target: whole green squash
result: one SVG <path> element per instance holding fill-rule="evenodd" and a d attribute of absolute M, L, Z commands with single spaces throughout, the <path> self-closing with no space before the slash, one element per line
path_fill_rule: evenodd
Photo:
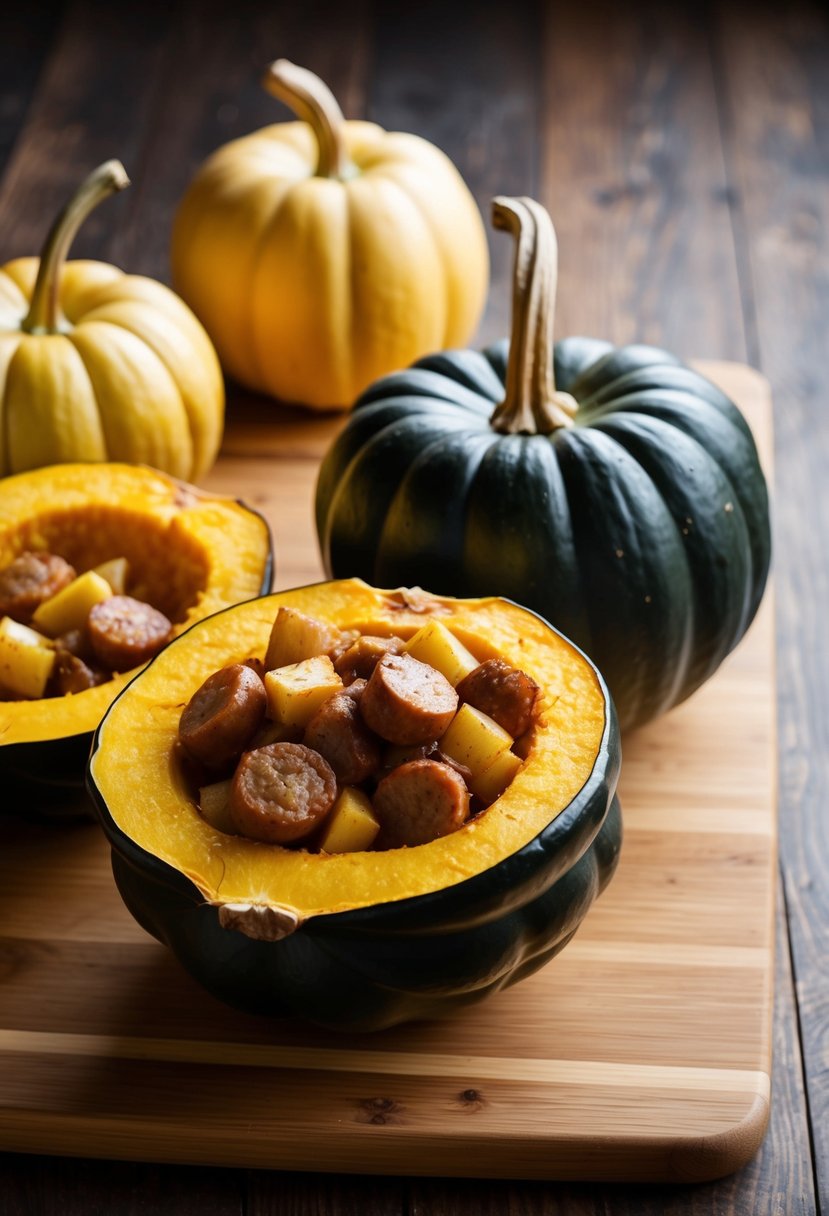
<path fill-rule="evenodd" d="M 326 570 L 331 576 L 354 575 L 383 586 L 417 582 L 457 596 L 504 595 L 543 615 L 591 656 L 607 679 L 624 729 L 646 722 L 683 700 L 708 679 L 748 629 L 762 597 L 770 560 L 769 498 L 751 432 L 739 410 L 721 390 L 663 350 L 641 344 L 621 347 L 586 337 L 552 342 L 557 260 L 556 236 L 547 212 L 530 198 L 494 201 L 494 224 L 516 234 L 512 336 L 481 352 L 462 350 L 433 355 L 377 382 L 365 392 L 322 464 L 316 494 L 317 529 Z"/>

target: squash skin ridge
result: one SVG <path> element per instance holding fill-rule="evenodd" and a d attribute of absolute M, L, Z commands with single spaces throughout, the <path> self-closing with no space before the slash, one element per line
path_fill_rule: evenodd
<path fill-rule="evenodd" d="M 447 511 L 465 510 L 452 498 L 453 488 L 430 487 L 390 524 L 390 505 L 370 491 L 373 478 L 383 478 L 383 465 L 372 445 L 385 434 L 380 422 L 406 401 L 412 426 L 419 423 L 423 446 L 455 429 L 455 420 L 462 418 L 473 435 L 492 433 L 486 414 L 470 408 L 469 397 L 478 395 L 482 407 L 495 408 L 499 402 L 483 376 L 475 377 L 471 351 L 451 351 L 380 380 L 362 395 L 322 462 L 316 497 L 317 530 L 328 574 L 354 573 L 381 583 L 396 582 L 395 540 L 406 549 L 406 576 L 445 594 L 469 595 L 499 592 L 542 614 L 591 655 L 609 679 L 623 730 L 635 728 L 691 695 L 713 672 L 707 653 L 694 654 L 684 674 L 681 652 L 670 637 L 653 636 L 654 604 L 646 578 L 620 579 L 625 545 L 614 544 L 615 519 L 609 511 L 597 549 L 571 545 L 567 551 L 579 565 L 584 601 L 598 604 L 598 628 L 585 609 L 579 620 L 569 619 L 563 587 L 570 575 L 558 581 L 553 570 L 557 542 L 551 542 L 545 563 L 534 563 L 544 533 L 535 506 L 547 484 L 537 476 L 528 486 L 522 514 L 509 550 L 505 545 L 497 497 L 479 512 L 478 532 L 489 517 L 492 535 L 490 567 L 500 573 L 486 581 L 469 563 L 464 549 L 447 545 L 444 534 L 428 523 L 442 505 Z M 616 348 L 597 339 L 565 338 L 553 348 L 557 387 L 584 399 L 572 429 L 526 439 L 559 453 L 574 433 L 589 437 L 615 417 L 622 421 L 636 412 L 657 419 L 698 443 L 733 487 L 732 501 L 719 504 L 723 512 L 742 510 L 751 562 L 744 575 L 748 610 L 732 601 L 725 605 L 718 629 L 730 639 L 718 648 L 717 659 L 734 649 L 754 619 L 766 585 L 771 549 L 768 494 L 750 428 L 735 404 L 715 385 L 670 354 L 642 344 Z M 383 455 L 386 469 L 393 465 L 403 483 L 417 455 L 415 444 L 390 439 Z M 646 650 L 654 696 L 640 698 L 639 679 L 628 659 L 631 636 Z M 496 379 L 504 377 L 509 344 L 505 339 L 478 354 Z M 712 535 L 712 548 L 734 544 L 728 514 L 722 514 Z M 613 627 L 622 608 L 631 627 L 622 643 Z M 425 371 L 443 379 L 431 398 L 422 380 Z M 582 501 L 568 502 L 569 520 L 585 509 Z M 360 506 L 361 527 L 355 527 L 352 499 Z M 693 468 L 686 469 L 691 490 L 698 482 Z M 674 669 L 676 689 L 660 673 Z M 639 520 L 646 536 L 651 524 L 644 513 Z M 510 576 L 524 562 L 528 574 Z M 742 575 L 735 570 L 729 577 L 735 584 Z M 661 694 L 670 690 L 669 705 Z"/>
<path fill-rule="evenodd" d="M 515 970 L 527 975 L 566 945 L 591 903 L 613 876 L 621 844 L 621 816 L 615 793 L 621 757 L 618 721 L 606 686 L 590 660 L 585 660 L 598 679 L 605 709 L 601 739 L 589 773 L 576 795 L 532 840 L 487 869 L 435 891 L 367 906 L 309 915 L 292 935 L 278 942 L 254 941 L 219 925 L 219 902 L 211 903 L 184 873 L 136 843 L 115 821 L 96 785 L 90 761 L 88 788 L 112 851 L 113 873 L 123 900 L 140 925 L 170 948 L 184 966 L 215 996 L 249 1012 L 279 1017 L 292 1016 L 334 1029 L 370 1032 L 416 1018 L 442 1016 L 508 984 Z M 97 750 L 106 718 L 96 733 L 91 760 Z"/>

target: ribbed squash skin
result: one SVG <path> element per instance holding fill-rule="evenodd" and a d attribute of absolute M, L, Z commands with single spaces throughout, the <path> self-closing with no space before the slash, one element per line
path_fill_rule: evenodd
<path fill-rule="evenodd" d="M 370 387 L 323 462 L 317 489 L 317 527 L 326 571 L 390 585 L 405 579 L 457 596 L 502 595 L 524 604 L 549 620 L 593 658 L 608 682 L 624 729 L 646 722 L 686 698 L 714 672 L 751 624 L 764 590 L 770 559 L 769 499 L 750 429 L 737 408 L 718 388 L 663 350 L 641 345 L 616 348 L 596 340 L 570 337 L 555 345 L 555 384 L 579 402 L 575 425 L 546 435 L 498 435 L 489 424 L 494 406 L 503 399 L 508 347 L 503 341 L 480 353 L 463 350 L 428 357 Z"/>
<path fill-rule="evenodd" d="M 337 1030 L 373 1031 L 411 1020 L 443 1016 L 528 976 L 557 954 L 574 934 L 592 902 L 610 880 L 618 860 L 622 831 L 618 799 L 609 797 L 610 781 L 604 775 L 528 846 L 498 866 L 459 885 L 426 896 L 313 919 L 282 942 L 255 941 L 219 926 L 217 912 L 180 873 L 139 849 L 104 817 L 104 826 L 113 848 L 113 873 L 124 902 L 139 924 L 171 949 L 195 978 L 218 999 L 251 1013 L 295 1017 Z M 606 757 L 609 766 L 618 761 L 618 740 Z"/>
<path fill-rule="evenodd" d="M 578 792 L 534 837 L 499 862 L 449 886 L 410 897 L 306 917 L 292 934 L 279 941 L 258 941 L 220 925 L 218 905 L 179 869 L 139 844 L 119 826 L 121 792 L 109 769 L 109 800 L 97 783 L 108 768 L 95 765 L 102 747 L 122 747 L 106 720 L 98 731 L 89 769 L 89 786 L 112 851 L 113 870 L 120 893 L 133 916 L 147 931 L 170 947 L 190 973 L 219 999 L 253 1013 L 295 1017 L 337 1030 L 372 1031 L 410 1020 L 446 1015 L 532 973 L 564 947 L 615 870 L 621 843 L 621 815 L 615 793 L 620 763 L 619 731 L 615 711 L 601 677 L 588 665 L 601 691 L 604 713 L 593 764 Z M 150 789 L 143 783 L 157 814 L 167 815 L 168 794 Z M 158 834 L 166 841 L 186 830 L 186 810 L 181 802 L 175 827 Z M 398 850 L 397 868 L 416 867 L 420 849 Z M 112 722 L 118 723 L 116 702 Z"/>

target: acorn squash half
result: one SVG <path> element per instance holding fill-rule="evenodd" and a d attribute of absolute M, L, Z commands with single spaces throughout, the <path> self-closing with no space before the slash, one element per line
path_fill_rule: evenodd
<path fill-rule="evenodd" d="M 565 945 L 615 869 L 621 838 L 621 818 L 615 792 L 620 761 L 619 733 L 613 705 L 601 676 L 585 656 L 537 615 L 503 599 L 457 600 L 373 589 L 358 579 L 312 585 L 239 605 L 198 623 L 159 654 L 114 703 L 97 732 L 87 776 L 112 851 L 115 880 L 130 911 L 144 928 L 169 946 L 192 975 L 217 997 L 251 1012 L 295 1016 L 338 1029 L 370 1030 L 450 1012 L 530 974 Z M 481 659 L 500 655 L 527 671 L 543 688 L 542 708 L 523 767 L 499 799 L 455 833 L 418 847 L 361 853 L 317 854 L 222 834 L 201 819 L 174 749 L 182 707 L 210 671 L 223 664 L 263 655 L 278 606 L 287 605 L 345 628 L 410 637 L 432 611 Z"/>
<path fill-rule="evenodd" d="M 26 549 L 58 552 L 81 572 L 113 557 L 127 557 L 131 573 L 130 593 L 162 610 L 173 621 L 176 634 L 228 604 L 258 596 L 271 588 L 272 550 L 269 527 L 260 515 L 233 499 L 210 495 L 147 466 L 107 463 L 55 465 L 0 480 L 0 569 Z M 4 784 L 3 809 L 22 814 L 76 812 L 84 802 L 84 773 L 93 733 L 111 702 L 135 674 L 135 670 L 115 675 L 111 681 L 76 694 L 35 700 L 0 701 L 0 776 Z"/>

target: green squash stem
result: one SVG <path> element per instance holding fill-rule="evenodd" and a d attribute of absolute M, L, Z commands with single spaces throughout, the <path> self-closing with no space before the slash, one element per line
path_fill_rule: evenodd
<path fill-rule="evenodd" d="M 348 157 L 343 132 L 344 116 L 334 96 L 326 84 L 312 72 L 285 59 L 279 59 L 268 67 L 263 83 L 267 91 L 291 108 L 297 116 L 311 126 L 318 148 L 318 159 L 314 176 L 342 180 L 355 175 L 356 169 Z"/>
<path fill-rule="evenodd" d="M 67 323 L 60 310 L 59 291 L 61 271 L 74 238 L 87 217 L 104 199 L 128 186 L 130 182 L 122 163 L 113 159 L 99 166 L 88 175 L 57 217 L 48 235 L 41 254 L 38 272 L 29 310 L 21 325 L 22 330 L 31 334 L 52 334 L 67 329 Z"/>
<path fill-rule="evenodd" d="M 500 433 L 549 434 L 560 428 L 572 426 L 578 405 L 573 396 L 555 388 L 553 335 L 558 253 L 555 231 L 549 215 L 541 205 L 529 198 L 501 197 L 493 199 L 492 214 L 494 228 L 512 233 L 517 240 L 514 265 L 511 333 L 505 398 L 496 408 L 491 419 L 491 427 Z"/>

